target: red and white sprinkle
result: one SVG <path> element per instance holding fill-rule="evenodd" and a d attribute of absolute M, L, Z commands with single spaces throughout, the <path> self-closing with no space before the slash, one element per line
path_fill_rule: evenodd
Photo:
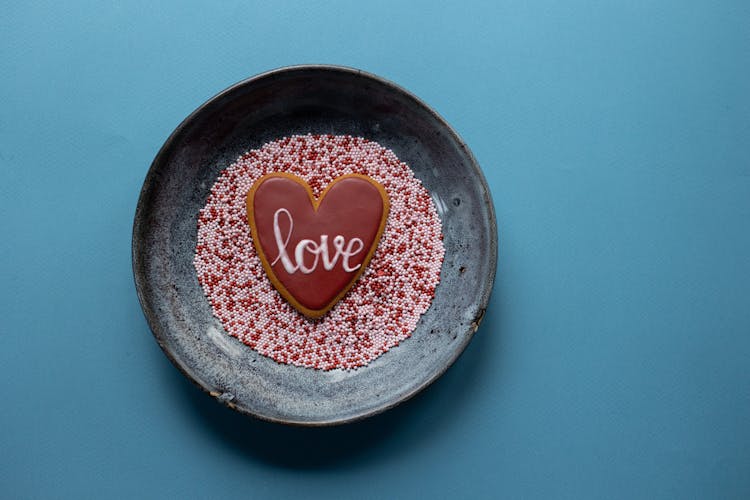
<path fill-rule="evenodd" d="M 194 264 L 199 281 L 217 317 L 227 332 L 258 352 L 281 363 L 324 370 L 357 368 L 366 365 L 410 336 L 420 317 L 430 306 L 437 285 L 444 256 L 441 222 L 430 195 L 408 166 L 399 160 L 393 152 L 374 142 L 359 137 L 304 135 L 283 138 L 246 153 L 221 173 L 212 188 L 205 207 L 199 212 L 197 243 Z M 319 320 L 310 320 L 298 312 L 280 296 L 267 277 L 253 244 L 245 207 L 247 192 L 258 178 L 272 172 L 287 172 L 298 175 L 308 182 L 317 197 L 334 178 L 351 173 L 366 174 L 382 184 L 390 199 L 390 213 L 379 245 L 368 267 L 344 298 Z"/>

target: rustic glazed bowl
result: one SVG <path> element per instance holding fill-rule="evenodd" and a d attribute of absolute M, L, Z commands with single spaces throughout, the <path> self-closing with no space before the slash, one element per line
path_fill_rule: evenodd
<path fill-rule="evenodd" d="M 132 250 L 136 289 L 147 320 L 160 347 L 183 374 L 216 399 L 239 412 L 279 423 L 314 426 L 340 424 L 375 415 L 413 396 L 440 376 L 461 354 L 479 326 L 488 303 L 496 269 L 497 231 L 490 193 L 478 165 L 466 145 L 441 117 L 410 93 L 388 81 L 354 69 L 331 66 L 296 66 L 268 72 L 238 83 L 206 102 L 180 124 L 158 153 L 145 179 L 135 215 Z M 197 217 L 218 174 L 246 151 L 285 136 L 308 133 L 362 136 L 390 149 L 411 168 L 431 194 L 442 220 L 446 253 L 435 298 L 410 338 L 361 369 L 322 371 L 282 364 L 263 356 L 227 334 L 213 314 L 199 284 L 193 264 L 197 232 Z"/>

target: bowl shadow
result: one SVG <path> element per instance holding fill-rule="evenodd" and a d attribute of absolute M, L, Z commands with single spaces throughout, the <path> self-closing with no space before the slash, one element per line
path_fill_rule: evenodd
<path fill-rule="evenodd" d="M 222 405 L 192 384 L 164 359 L 162 365 L 166 390 L 177 395 L 175 399 L 195 421 L 195 428 L 201 429 L 231 452 L 250 460 L 284 468 L 299 469 L 318 469 L 330 467 L 354 467 L 371 460 L 394 453 L 398 454 L 416 447 L 440 433 L 450 432 L 451 427 L 461 425 L 460 417 L 472 400 L 481 397 L 481 377 L 489 375 L 492 353 L 497 351 L 500 338 L 493 325 L 500 312 L 495 309 L 494 313 L 488 312 L 481 327 L 462 355 L 447 372 L 429 387 L 411 399 L 381 414 L 356 422 L 338 426 L 310 428 L 289 426 L 264 421 L 238 413 Z"/>

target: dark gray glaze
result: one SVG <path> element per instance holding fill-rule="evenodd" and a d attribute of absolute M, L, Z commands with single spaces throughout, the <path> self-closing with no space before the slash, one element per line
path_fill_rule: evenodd
<path fill-rule="evenodd" d="M 394 84 L 358 70 L 331 66 L 297 66 L 272 71 L 236 84 L 208 101 L 182 122 L 158 153 L 145 179 L 135 215 L 132 252 L 136 287 L 144 313 L 161 348 L 176 366 L 196 384 L 232 409 L 267 420 L 296 425 L 333 425 L 361 419 L 383 411 L 413 396 L 440 376 L 464 350 L 481 322 L 492 287 L 496 268 L 497 232 L 493 206 L 486 182 L 469 149 L 444 120 L 414 96 Z M 281 364 L 261 355 L 224 332 L 201 289 L 192 263 L 197 236 L 197 217 L 218 174 L 244 152 L 284 136 L 309 133 L 361 136 L 373 140 L 390 149 L 409 166 L 430 192 L 442 219 L 446 253 L 436 297 L 410 337 L 365 367 L 355 370 L 320 371 Z"/>

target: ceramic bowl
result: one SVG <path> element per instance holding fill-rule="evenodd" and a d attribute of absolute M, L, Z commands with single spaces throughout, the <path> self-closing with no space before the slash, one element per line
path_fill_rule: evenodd
<path fill-rule="evenodd" d="M 268 72 L 238 83 L 207 101 L 180 124 L 158 153 L 145 179 L 136 211 L 133 234 L 133 266 L 138 297 L 155 338 L 169 359 L 193 382 L 221 402 L 238 411 L 271 421 L 301 425 L 334 425 L 375 415 L 413 396 L 440 376 L 461 354 L 479 326 L 488 303 L 496 268 L 497 238 L 495 217 L 487 183 L 467 146 L 441 117 L 409 92 L 381 78 L 354 69 L 330 66 L 296 66 Z M 434 300 L 410 338 L 361 369 L 322 371 L 280 364 L 258 353 L 224 332 L 200 287 L 192 262 L 195 251 L 198 215 L 218 174 L 246 151 L 285 136 L 310 133 L 362 136 L 389 148 L 411 168 L 431 194 L 442 220 L 446 254 Z"/>

